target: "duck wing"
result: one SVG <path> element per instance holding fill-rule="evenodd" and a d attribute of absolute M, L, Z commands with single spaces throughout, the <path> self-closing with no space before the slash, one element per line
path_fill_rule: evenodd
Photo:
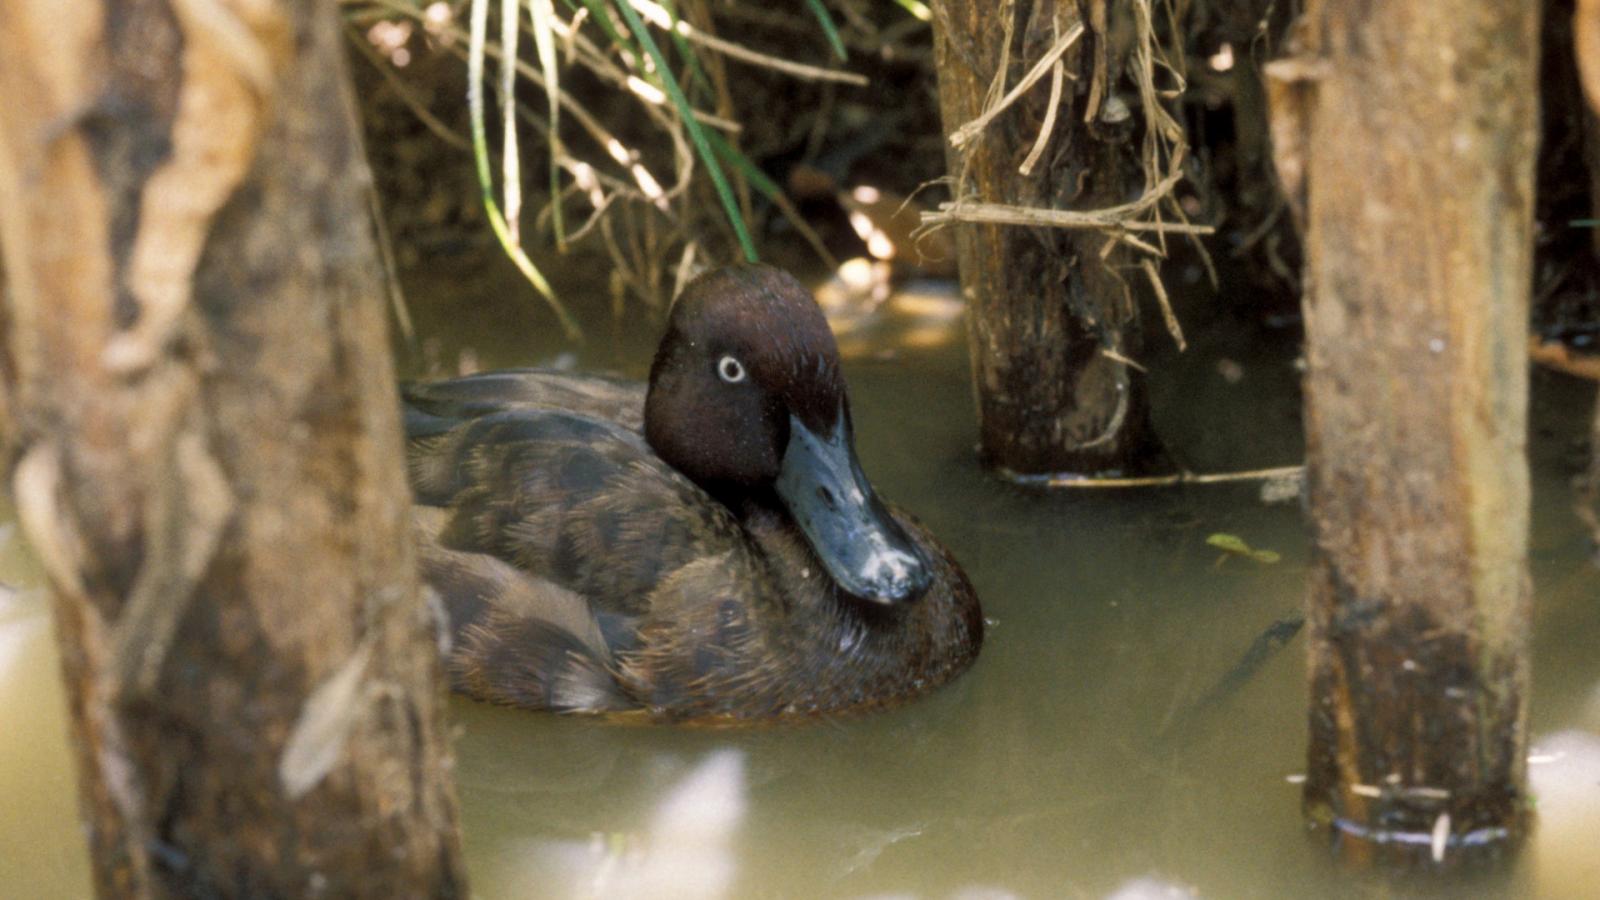
<path fill-rule="evenodd" d="M 451 632 L 445 660 L 453 689 L 477 699 L 525 708 L 582 711 L 623 710 L 635 705 L 609 670 L 612 652 L 593 609 L 585 600 L 553 583 L 520 570 L 488 554 L 455 550 L 439 543 L 437 530 L 445 520 L 438 508 L 416 507 L 414 520 L 422 577 L 431 602 L 438 601 Z"/>
<path fill-rule="evenodd" d="M 616 424 L 633 431 L 642 432 L 646 386 L 638 382 L 606 376 L 583 375 L 535 369 L 510 369 L 483 373 L 443 381 L 406 383 L 401 386 L 408 437 L 418 437 L 441 433 L 468 419 L 517 410 L 546 410 L 571 412 Z"/>
<path fill-rule="evenodd" d="M 699 561 L 717 557 L 732 572 L 759 570 L 754 548 L 728 510 L 655 456 L 640 434 L 613 422 L 565 411 L 517 407 L 463 420 L 443 431 L 414 436 L 408 448 L 424 581 L 441 597 L 455 637 L 449 666 L 456 689 L 480 698 L 529 707 L 594 711 L 639 705 L 618 679 L 619 656 L 639 648 L 641 624 L 648 622 L 670 576 Z"/>

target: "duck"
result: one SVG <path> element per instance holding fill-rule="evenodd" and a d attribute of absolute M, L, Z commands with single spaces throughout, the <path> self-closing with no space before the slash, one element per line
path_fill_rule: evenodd
<path fill-rule="evenodd" d="M 657 721 L 731 723 L 827 716 L 888 707 L 926 694 L 971 666 L 983 644 L 984 618 L 971 583 L 948 549 L 911 515 L 878 496 L 856 456 L 849 401 L 834 337 L 812 294 L 790 273 L 762 264 L 739 264 L 703 274 L 687 285 L 671 309 L 646 385 L 608 376 L 528 369 L 491 371 L 454 379 L 401 385 L 420 576 L 448 622 L 446 665 L 453 690 L 477 700 L 527 709 Z"/>

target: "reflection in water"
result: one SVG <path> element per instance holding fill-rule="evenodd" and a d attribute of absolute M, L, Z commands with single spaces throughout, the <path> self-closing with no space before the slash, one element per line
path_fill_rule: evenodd
<path fill-rule="evenodd" d="M 1108 896 L 1107 900 L 1192 900 L 1199 895 L 1191 888 L 1175 884 L 1151 877 L 1142 877 L 1127 882 Z"/>
<path fill-rule="evenodd" d="M 869 717 L 739 731 L 615 726 L 453 702 L 463 820 L 474 894 L 481 898 L 665 896 L 670 884 L 695 897 L 1121 897 L 1302 898 L 1349 896 L 1353 887 L 1304 836 L 1294 775 L 1304 770 L 1304 637 L 1296 637 L 1223 695 L 1210 695 L 1264 630 L 1301 607 L 1307 548 L 1299 509 L 1262 503 L 1257 486 L 1046 494 L 1023 492 L 987 477 L 974 466 L 971 398 L 954 293 L 920 288 L 903 302 L 883 301 L 844 325 L 860 457 L 877 487 L 926 522 L 964 564 L 995 623 L 974 670 L 922 702 Z M 1600 710 L 1600 573 L 1585 564 L 1586 542 L 1570 512 L 1567 455 L 1592 393 L 1570 381 L 1537 377 L 1532 451 L 1534 467 L 1535 690 L 1531 712 L 1540 758 L 1561 757 L 1532 767 L 1541 824 L 1510 874 L 1453 884 L 1453 896 L 1599 897 L 1594 850 Z M 34 594 L 24 613 L 0 611 L 0 893 L 42 899 L 87 897 L 86 871 L 76 827 L 62 701 L 42 603 Z M 1184 322 L 1196 342 L 1184 356 L 1149 360 L 1158 428 L 1193 471 L 1227 471 L 1290 464 L 1301 456 L 1292 347 L 1269 353 L 1257 334 L 1212 337 Z M 439 303 L 417 305 L 418 331 L 439 341 L 432 356 L 453 366 L 468 347 L 485 368 L 553 358 L 556 331 L 514 293 L 437 272 Z M 593 340 L 578 365 L 644 375 L 656 335 L 631 325 L 619 345 Z M 1277 563 L 1220 565 L 1206 537 L 1221 532 L 1282 556 Z M 0 552 L 0 581 L 36 583 L 7 552 Z M 922 327 L 941 328 L 939 340 L 908 339 Z"/>
<path fill-rule="evenodd" d="M 1600 894 L 1600 817 L 1600 733 L 1570 729 L 1535 741 L 1530 756 L 1530 782 L 1536 802 L 1538 836 L 1533 845 L 1533 879 L 1541 897 L 1590 900 Z"/>
<path fill-rule="evenodd" d="M 737 869 L 736 832 L 746 810 L 742 754 L 735 750 L 714 751 L 678 782 L 667 789 L 644 831 L 638 834 L 596 832 L 587 842 L 554 841 L 534 846 L 522 861 L 529 865 L 525 872 L 510 872 L 512 882 L 540 885 L 544 896 L 582 898 L 616 898 L 620 900 L 716 900 L 729 896 Z"/>
<path fill-rule="evenodd" d="M 67 742 L 65 703 L 44 594 L 36 590 L 16 592 L 6 589 L 0 600 L 0 896 L 71 900 L 91 896 L 82 835 L 77 825 L 73 757 Z M 0 583 L 30 580 L 31 571 L 12 541 L 0 543 Z"/>

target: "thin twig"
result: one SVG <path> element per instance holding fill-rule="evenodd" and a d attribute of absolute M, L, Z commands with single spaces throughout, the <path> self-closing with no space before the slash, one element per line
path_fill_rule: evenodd
<path fill-rule="evenodd" d="M 394 255 L 391 237 L 381 203 L 381 198 L 375 182 L 369 178 L 367 191 L 369 211 L 375 230 L 375 236 L 384 273 L 385 288 L 402 336 L 408 344 L 414 344 L 416 340 L 414 325 L 399 280 L 398 265 Z"/>
<path fill-rule="evenodd" d="M 818 67 L 764 54 L 700 31 L 680 18 L 675 23 L 664 8 L 647 0 L 632 0 L 630 5 L 655 27 L 676 32 L 690 42 L 739 61 L 779 71 L 803 80 L 841 83 L 862 86 L 869 84 L 869 79 L 860 74 Z"/>
<path fill-rule="evenodd" d="M 1144 374 L 1148 374 L 1148 368 L 1142 364 L 1113 349 L 1102 347 L 1099 351 L 1100 355 L 1126 366 L 1130 367 Z"/>
<path fill-rule="evenodd" d="M 1005 469 L 998 470 L 1003 477 L 1015 483 L 1032 487 L 1059 488 L 1124 488 L 1176 486 L 1186 484 L 1213 484 L 1259 480 L 1274 480 L 1303 477 L 1304 465 L 1295 465 L 1238 472 L 1201 474 L 1185 471 L 1162 476 L 1115 478 L 1100 478 L 1071 474 L 1024 474 Z"/>
<path fill-rule="evenodd" d="M 1148 243 L 1124 231 L 1113 232 L 1113 243 L 1124 243 L 1157 258 L 1165 258 L 1166 255 L 1162 248 Z"/>
<path fill-rule="evenodd" d="M 1588 355 L 1574 352 L 1559 340 L 1546 341 L 1536 336 L 1529 336 L 1529 355 L 1534 362 L 1567 374 L 1600 382 L 1600 356 Z"/>
<path fill-rule="evenodd" d="M 350 41 L 371 63 L 400 99 L 424 126 L 448 145 L 464 152 L 471 152 L 470 142 L 454 132 L 431 112 L 396 73 L 392 65 L 375 50 L 365 36 L 353 27 L 346 26 L 346 34 Z"/>
<path fill-rule="evenodd" d="M 1207 235 L 1215 232 L 1214 226 L 1168 222 L 1155 222 L 1129 218 L 1115 208 L 1085 212 L 1012 206 L 1000 204 L 962 202 L 941 204 L 939 210 L 921 213 L 920 222 L 925 226 L 959 222 L 985 224 L 1004 224 L 1079 229 L 1098 229 Z"/>
<path fill-rule="evenodd" d="M 1173 338 L 1180 352 L 1186 351 L 1186 343 L 1181 326 L 1173 310 L 1167 293 L 1160 277 L 1153 263 L 1149 258 L 1140 259 L 1140 265 L 1147 277 L 1156 296 L 1164 318 L 1167 329 Z"/>
<path fill-rule="evenodd" d="M 1051 69 L 1053 63 L 1061 57 L 1084 32 L 1084 27 L 1081 22 L 1074 25 L 1029 71 L 1018 84 L 998 102 L 989 106 L 981 115 L 956 129 L 949 137 L 950 144 L 958 149 L 973 139 L 996 117 L 1016 101 Z"/>
<path fill-rule="evenodd" d="M 1064 63 L 1058 58 L 1051 67 L 1052 76 L 1051 89 L 1045 117 L 1034 145 L 1019 168 L 1019 173 L 1024 176 L 1030 175 L 1034 167 L 1043 153 L 1054 130 L 1057 112 L 1059 107 L 1065 74 Z"/>

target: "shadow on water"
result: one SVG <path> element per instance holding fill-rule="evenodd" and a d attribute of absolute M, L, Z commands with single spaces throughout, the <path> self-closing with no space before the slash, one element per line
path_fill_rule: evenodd
<path fill-rule="evenodd" d="M 938 287 L 878 323 L 847 361 L 863 464 L 883 493 L 920 516 L 954 551 L 975 583 L 993 625 L 981 659 L 970 673 L 923 702 L 872 717 L 740 731 L 609 726 L 454 702 L 467 850 L 477 896 L 998 897 L 1349 896 L 1351 886 L 1304 835 L 1293 777 L 1304 765 L 1304 638 L 1281 633 L 1242 676 L 1235 669 L 1268 627 L 1299 612 L 1307 551 L 1298 504 L 1263 504 L 1256 484 L 1134 491 L 1027 492 L 990 479 L 974 466 L 972 408 L 959 322 Z M 1509 871 L 1449 882 L 1401 883 L 1398 893 L 1595 897 L 1600 868 L 1592 849 L 1600 792 L 1600 573 L 1583 565 L 1584 540 L 1569 512 L 1566 483 L 1590 388 L 1542 374 L 1535 378 L 1533 566 L 1538 592 L 1533 728 L 1545 762 L 1533 766 L 1544 824 Z M 74 848 L 60 697 L 38 607 L 0 620 L 0 805 L 29 817 L 27 831 L 0 825 L 0 883 L 38 885 L 27 897 L 78 896 L 84 874 Z M 1223 327 L 1156 365 L 1157 426 L 1195 471 L 1246 469 L 1295 462 L 1301 453 L 1291 341 L 1262 341 Z M 536 336 L 555 334 L 537 311 L 441 271 L 412 283 L 413 297 L 432 289 L 449 295 L 417 309 L 418 329 L 435 342 L 412 362 L 453 372 L 466 348 L 483 367 L 561 361 L 560 347 L 540 348 Z M 639 323 L 616 342 L 601 324 L 575 364 L 642 375 L 650 359 L 654 328 Z M 1205 540 L 1219 531 L 1282 554 L 1273 565 L 1221 554 Z M 55 757 L 48 777 L 34 777 L 20 752 L 44 746 Z"/>

